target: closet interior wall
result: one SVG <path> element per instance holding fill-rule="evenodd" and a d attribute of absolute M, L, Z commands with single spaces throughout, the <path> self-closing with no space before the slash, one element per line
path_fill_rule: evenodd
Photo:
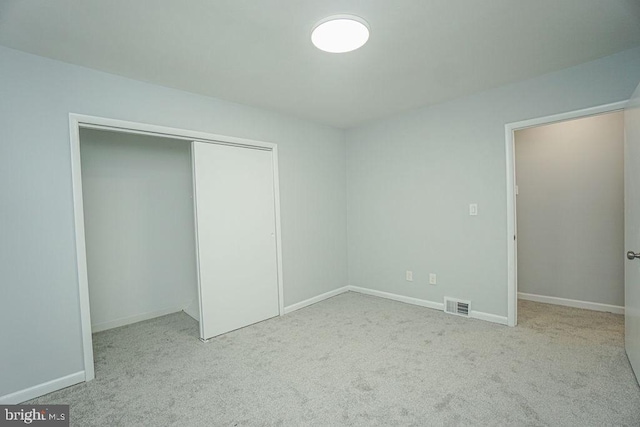
<path fill-rule="evenodd" d="M 87 259 L 92 331 L 96 332 L 186 309 L 194 318 L 198 317 L 195 241 L 192 176 L 190 145 L 187 141 L 101 130 L 80 129 L 80 144 Z"/>

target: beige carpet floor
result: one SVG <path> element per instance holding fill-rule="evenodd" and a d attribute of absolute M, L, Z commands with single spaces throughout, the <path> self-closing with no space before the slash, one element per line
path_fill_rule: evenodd
<path fill-rule="evenodd" d="M 514 328 L 448 315 L 442 312 L 349 292 L 295 312 L 224 335 L 205 345 L 197 340 L 197 323 L 183 312 L 95 334 L 94 339 L 96 379 L 39 398 L 29 403 L 70 403 L 72 426 L 152 426 L 345 425 L 442 425 L 567 426 L 640 425 L 640 390 L 623 350 L 623 316 L 521 301 L 519 307 L 519 326 Z"/>

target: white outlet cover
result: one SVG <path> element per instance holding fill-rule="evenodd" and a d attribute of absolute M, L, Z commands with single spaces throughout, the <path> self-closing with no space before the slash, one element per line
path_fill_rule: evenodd
<path fill-rule="evenodd" d="M 469 215 L 473 216 L 477 216 L 478 214 L 478 205 L 475 203 L 473 203 L 469 205 Z"/>
<path fill-rule="evenodd" d="M 413 275 L 412 271 L 407 270 L 406 273 L 406 281 L 413 281 Z"/>
<path fill-rule="evenodd" d="M 429 284 L 433 285 L 437 284 L 437 275 L 433 273 L 432 273 L 430 274 L 429 275 Z"/>

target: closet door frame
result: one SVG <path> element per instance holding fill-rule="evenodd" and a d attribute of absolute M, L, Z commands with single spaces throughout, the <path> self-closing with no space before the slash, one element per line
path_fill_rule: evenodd
<path fill-rule="evenodd" d="M 114 119 L 70 113 L 69 118 L 71 164 L 73 201 L 74 225 L 76 249 L 76 262 L 79 296 L 79 303 L 84 366 L 84 381 L 92 381 L 95 377 L 89 297 L 84 219 L 84 209 L 82 191 L 82 180 L 80 146 L 80 129 L 94 129 L 183 140 L 187 143 L 195 141 L 250 148 L 258 148 L 272 151 L 274 195 L 275 199 L 275 217 L 278 294 L 278 308 L 280 316 L 284 315 L 284 303 L 280 203 L 278 157 L 278 151 L 277 144 L 268 142 L 245 139 L 196 131 Z"/>

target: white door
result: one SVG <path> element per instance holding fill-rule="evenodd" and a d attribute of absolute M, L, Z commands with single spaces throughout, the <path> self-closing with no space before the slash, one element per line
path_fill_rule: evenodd
<path fill-rule="evenodd" d="M 625 237 L 625 247 L 628 252 L 625 270 L 625 346 L 628 357 L 637 379 L 640 379 L 640 85 L 639 85 L 625 110 Z"/>
<path fill-rule="evenodd" d="M 200 335 L 203 340 L 279 315 L 274 183 L 272 151 L 200 142 L 192 142 L 192 156 L 194 180 L 194 193 L 200 308 Z"/>

